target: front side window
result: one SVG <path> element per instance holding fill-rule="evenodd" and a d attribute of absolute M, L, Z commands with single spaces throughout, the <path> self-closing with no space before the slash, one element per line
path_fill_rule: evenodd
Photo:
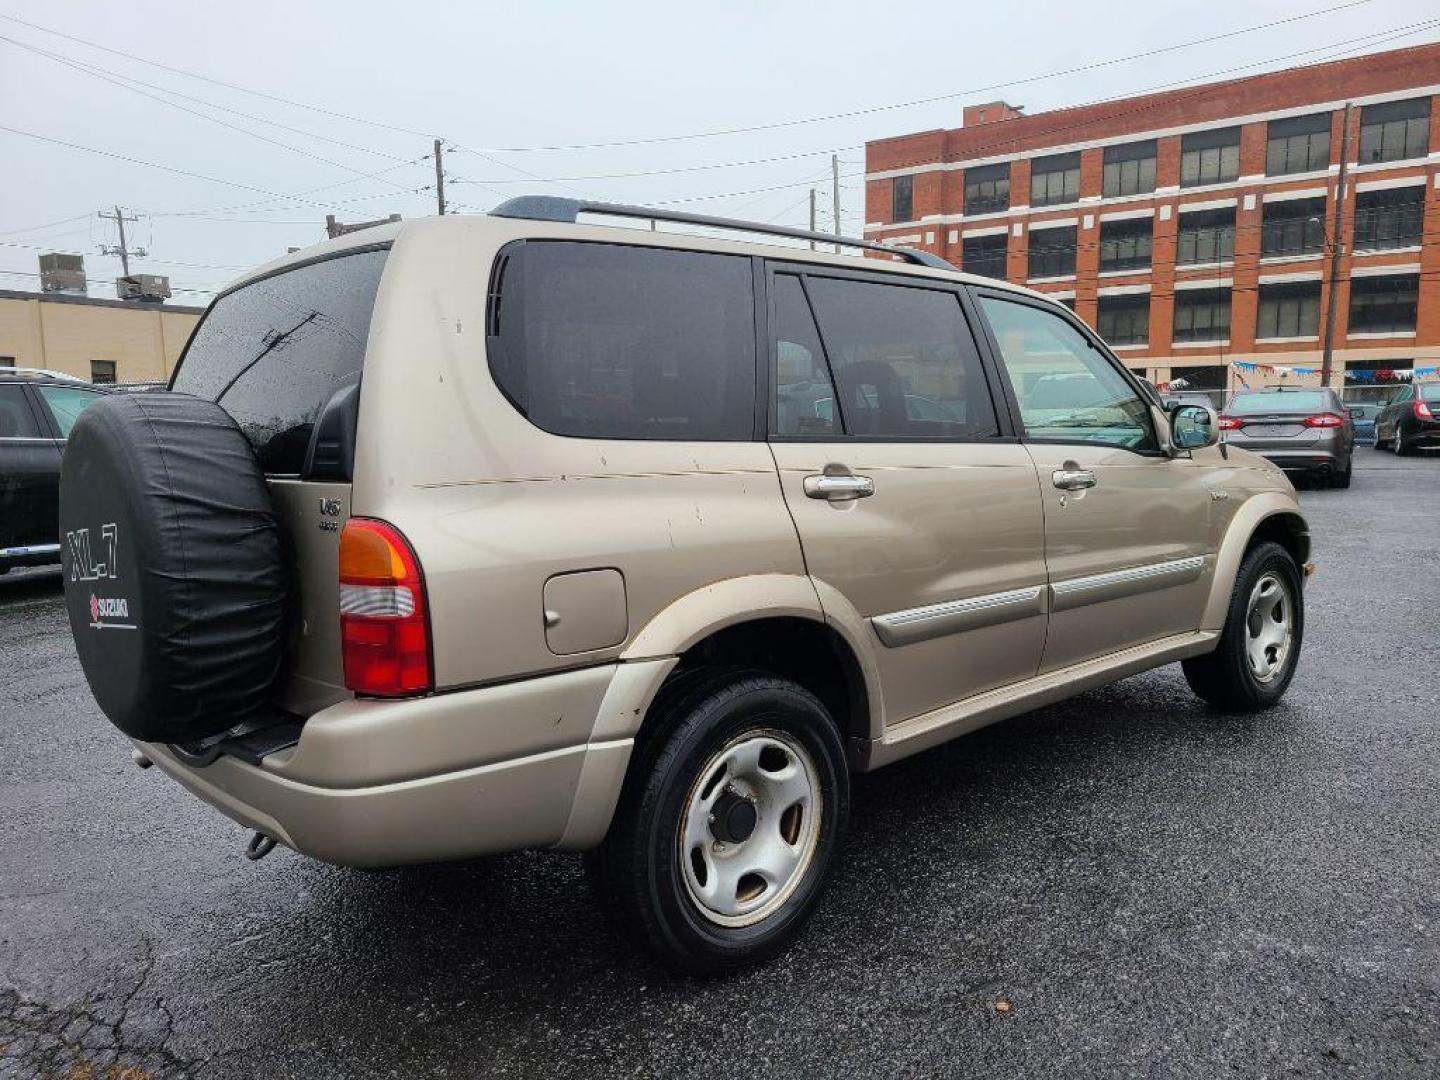
<path fill-rule="evenodd" d="M 1148 217 L 1140 219 L 1109 221 L 1102 221 L 1100 229 L 1100 256 L 1099 265 L 1101 271 L 1131 270 L 1149 267 L 1151 263 L 1153 226 L 1152 219 Z"/>
<path fill-rule="evenodd" d="M 1040 278 L 1073 276 L 1076 270 L 1077 232 L 1074 226 L 1054 228 L 1033 228 L 1029 236 L 1028 259 L 1028 278 Z"/>
<path fill-rule="evenodd" d="M 58 428 L 62 438 L 68 438 L 75 421 L 83 410 L 103 396 L 99 393 L 66 386 L 48 385 L 39 385 L 36 389 Z"/>
<path fill-rule="evenodd" d="M 1257 339 L 1278 338 L 1313 337 L 1318 335 L 1321 286 L 1319 281 L 1260 285 L 1256 333 Z"/>
<path fill-rule="evenodd" d="M 1359 155 L 1359 163 L 1383 162 L 1423 157 L 1428 153 L 1430 98 L 1422 97 L 1407 100 L 1366 105 L 1362 108 Z"/>
<path fill-rule="evenodd" d="M 1176 291 L 1174 301 L 1173 341 L 1180 342 L 1228 341 L 1230 328 L 1231 296 L 1229 289 L 1187 289 Z"/>
<path fill-rule="evenodd" d="M 954 292 L 846 279 L 813 276 L 806 279 L 837 391 L 833 404 L 816 403 L 819 417 L 834 416 L 847 435 L 896 439 L 921 438 L 981 438 L 999 435 L 998 423 L 975 343 Z"/>
<path fill-rule="evenodd" d="M 1239 178 L 1240 127 L 1233 127 L 1192 133 L 1182 137 L 1181 172 L 1181 187 L 1187 187 L 1228 182 Z"/>
<path fill-rule="evenodd" d="M 1330 156 L 1331 113 L 1320 113 L 1269 121 L 1267 127 L 1266 174 L 1274 176 L 1322 170 L 1328 167 Z"/>
<path fill-rule="evenodd" d="M 1406 334 L 1415 332 L 1419 279 L 1417 274 L 1353 277 L 1350 286 L 1350 307 L 1348 332 L 1353 333 L 1383 333 Z"/>
<path fill-rule="evenodd" d="M 1097 330 L 1101 337 L 1113 346 L 1144 344 L 1148 342 L 1148 332 L 1150 297 L 1148 293 L 1132 295 L 1099 296 L 1098 303 Z"/>
<path fill-rule="evenodd" d="M 1204 211 L 1182 212 L 1179 216 L 1176 265 L 1212 264 L 1234 260 L 1235 208 L 1229 207 Z"/>
<path fill-rule="evenodd" d="M 1407 187 L 1358 192 L 1355 219 L 1355 246 L 1357 250 L 1378 250 L 1421 245 L 1426 187 L 1422 184 Z"/>
<path fill-rule="evenodd" d="M 986 296 L 980 301 L 995 337 L 1017 399 L 1028 438 L 1104 444 L 1144 452 L 1158 448 L 1146 403 L 1114 365 L 1063 316 L 1025 303 Z"/>
<path fill-rule="evenodd" d="M 25 395 L 23 386 L 16 384 L 0 385 L 0 439 L 9 438 L 41 438 L 41 431 Z"/>
<path fill-rule="evenodd" d="M 1004 280 L 1007 276 L 1008 230 L 997 234 L 981 236 L 965 236 L 962 242 L 962 268 L 965 272 Z"/>
<path fill-rule="evenodd" d="M 1264 203 L 1261 231 L 1261 256 L 1283 256 L 1321 253 L 1325 243 L 1325 218 L 1327 199 L 1319 198 L 1287 200 Z"/>
<path fill-rule="evenodd" d="M 755 354 L 754 293 L 750 260 L 744 257 L 612 244 L 525 240 L 508 245 L 497 265 L 490 308 L 489 347 L 491 370 L 500 389 L 533 424 L 553 434 L 588 438 L 719 441 L 749 440 L 754 434 Z"/>
<path fill-rule="evenodd" d="M 912 220 L 913 214 L 913 176 L 907 175 L 896 177 L 892 180 L 892 222 L 906 222 Z"/>
<path fill-rule="evenodd" d="M 1010 163 L 992 165 L 969 168 L 964 171 L 964 213 L 969 216 L 1007 210 L 1010 204 Z"/>
<path fill-rule="evenodd" d="M 772 362 L 774 395 L 772 428 L 777 435 L 825 438 L 839 436 L 840 430 L 834 419 L 834 391 L 815 321 L 799 277 L 792 274 L 778 274 L 773 280 L 773 349 Z"/>
<path fill-rule="evenodd" d="M 1079 198 L 1080 178 L 1080 152 L 1074 152 L 1037 158 L 1032 161 L 1031 188 L 1031 205 L 1036 207 L 1077 202 Z"/>
<path fill-rule="evenodd" d="M 1156 140 L 1143 141 L 1108 147 L 1104 149 L 1102 193 L 1106 197 L 1117 197 L 1154 192 L 1156 185 Z"/>

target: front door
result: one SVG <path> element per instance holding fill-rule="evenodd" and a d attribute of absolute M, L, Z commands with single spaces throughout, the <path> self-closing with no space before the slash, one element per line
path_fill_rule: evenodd
<path fill-rule="evenodd" d="M 1172 457 L 1162 449 L 1154 414 L 1138 385 L 1074 317 L 1047 302 L 981 289 L 979 305 L 991 330 L 991 342 L 1003 363 L 1043 494 L 1051 615 L 1042 668 L 1047 671 L 1198 628 L 1213 571 L 1216 543 L 1211 490 L 1216 478 L 1188 456 Z"/>
<path fill-rule="evenodd" d="M 994 379 L 982 363 L 958 289 L 877 274 L 775 267 L 768 276 L 771 380 L 770 436 L 787 505 L 799 532 L 808 572 L 820 587 L 822 603 L 836 595 L 866 622 L 879 672 L 887 722 L 896 723 L 988 689 L 1034 676 L 1045 638 L 1043 532 L 1039 491 L 1033 462 L 1009 428 Z"/>

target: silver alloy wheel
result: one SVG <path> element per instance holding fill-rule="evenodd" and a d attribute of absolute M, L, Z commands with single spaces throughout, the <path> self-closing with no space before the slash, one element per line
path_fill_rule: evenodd
<path fill-rule="evenodd" d="M 742 734 L 712 754 L 699 771 L 687 797 L 680 824 L 679 857 L 687 892 L 702 915 L 709 921 L 729 928 L 756 924 L 780 908 L 803 878 L 816 851 L 820 834 L 821 801 L 818 773 L 808 751 L 790 734 L 775 729 L 757 729 Z"/>
<path fill-rule="evenodd" d="M 1268 572 L 1261 577 L 1252 590 L 1247 608 L 1246 625 L 1246 650 L 1251 672 L 1259 683 L 1269 683 L 1283 673 L 1289 658 L 1293 636 L 1293 604 L 1289 587 L 1276 572 Z"/>

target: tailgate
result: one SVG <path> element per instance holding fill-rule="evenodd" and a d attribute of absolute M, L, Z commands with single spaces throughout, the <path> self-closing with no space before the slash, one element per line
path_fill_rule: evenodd
<path fill-rule="evenodd" d="M 1308 427 L 1303 422 L 1307 414 L 1288 416 L 1282 414 L 1247 417 L 1238 417 L 1243 425 L 1239 430 L 1247 448 L 1271 448 L 1278 449 L 1303 447 L 1318 441 L 1323 429 Z"/>

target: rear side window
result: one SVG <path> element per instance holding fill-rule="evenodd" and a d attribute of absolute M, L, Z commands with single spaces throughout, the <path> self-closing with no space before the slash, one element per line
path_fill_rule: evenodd
<path fill-rule="evenodd" d="M 489 308 L 488 349 L 492 373 L 503 394 L 537 427 L 557 435 L 618 439 L 745 441 L 754 437 L 756 373 L 754 295 L 751 262 L 745 257 L 596 243 L 524 240 L 507 246 L 496 265 Z"/>
<path fill-rule="evenodd" d="M 197 328 L 178 369 L 171 389 L 214 400 L 233 416 L 253 445 L 264 472 L 271 474 L 301 474 L 314 423 L 335 392 L 356 383 L 362 370 L 372 312 L 388 250 L 369 250 L 304 265 L 244 286 L 219 298 Z"/>

